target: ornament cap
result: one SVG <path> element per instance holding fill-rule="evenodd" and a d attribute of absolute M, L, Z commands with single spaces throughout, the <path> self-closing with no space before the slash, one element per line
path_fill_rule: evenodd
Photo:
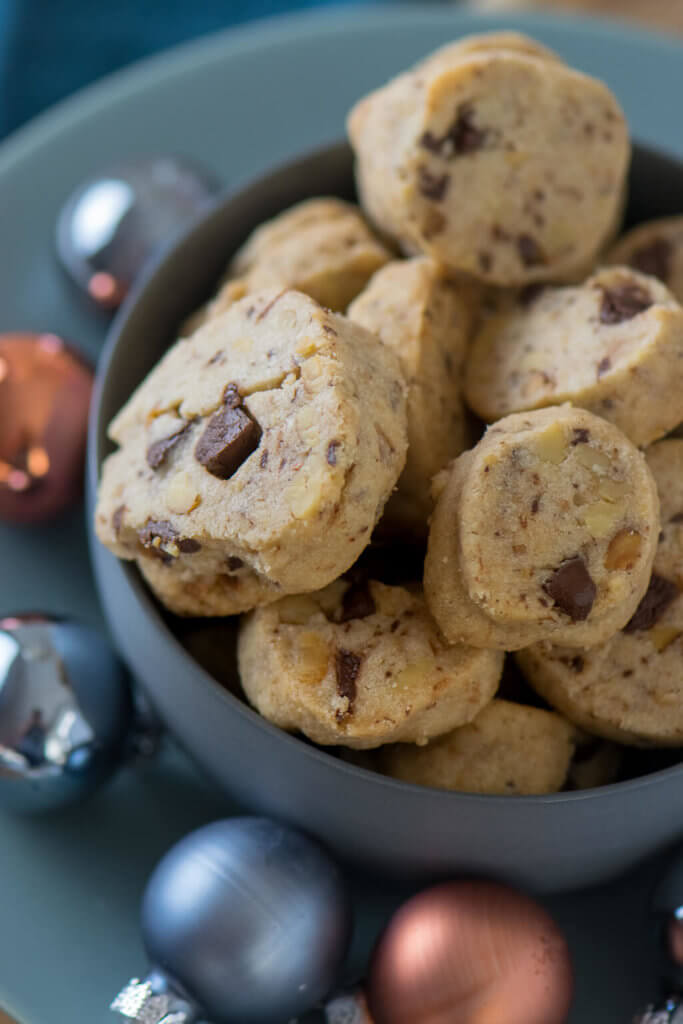
<path fill-rule="evenodd" d="M 109 1005 L 112 1011 L 119 1014 L 130 1024 L 184 1024 L 193 1024 L 198 1018 L 198 1008 L 188 1003 L 185 999 L 170 991 L 159 992 L 151 978 L 143 980 L 133 977 Z"/>

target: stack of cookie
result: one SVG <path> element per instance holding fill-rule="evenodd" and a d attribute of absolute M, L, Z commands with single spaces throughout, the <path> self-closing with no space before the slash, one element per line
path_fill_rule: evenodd
<path fill-rule="evenodd" d="M 174 614 L 189 616 L 242 616 L 237 642 L 244 695 L 269 720 L 385 774 L 427 785 L 485 793 L 544 793 L 611 782 L 618 772 L 618 744 L 683 746 L 683 440 L 668 438 L 683 418 L 683 219 L 642 225 L 615 243 L 625 199 L 630 146 L 624 115 L 610 91 L 528 37 L 500 32 L 452 43 L 358 103 L 348 118 L 362 209 L 333 198 L 311 199 L 259 228 L 237 253 L 215 298 L 180 328 L 180 337 L 110 425 L 118 449 L 104 464 L 96 516 L 97 536 L 119 557 L 134 560 L 157 597 Z M 523 703 L 499 688 L 508 651 L 537 696 Z"/>

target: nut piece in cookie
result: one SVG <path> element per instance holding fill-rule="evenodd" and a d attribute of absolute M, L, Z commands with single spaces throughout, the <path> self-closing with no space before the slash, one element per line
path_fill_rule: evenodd
<path fill-rule="evenodd" d="M 659 534 L 659 505 L 654 482 L 643 456 L 615 426 L 583 410 L 562 406 L 507 417 L 490 428 L 474 449 L 459 457 L 436 481 L 440 490 L 431 524 L 425 571 L 425 596 L 444 635 L 451 641 L 514 650 L 542 640 L 580 648 L 607 640 L 630 620 L 647 588 Z"/>
<path fill-rule="evenodd" d="M 351 566 L 365 546 L 404 465 L 407 444 L 404 382 L 397 357 L 370 333 L 298 292 L 270 290 L 249 295 L 168 352 L 113 421 L 109 434 L 120 448 L 104 462 L 96 512 L 97 537 L 121 558 L 140 559 L 160 599 L 182 613 L 192 614 L 197 603 L 212 615 L 232 614 L 287 594 L 325 585 Z M 151 558 L 164 568 L 164 573 L 149 568 Z"/>
<path fill-rule="evenodd" d="M 408 457 L 397 490 L 387 504 L 381 527 L 384 532 L 425 536 L 431 507 L 430 486 L 432 477 L 468 446 L 468 425 L 461 395 L 462 368 L 478 302 L 478 290 L 471 283 L 449 281 L 441 267 L 428 258 L 419 257 L 409 260 L 392 262 L 376 273 L 365 290 L 349 307 L 348 316 L 375 334 L 397 354 L 408 386 Z"/>
<path fill-rule="evenodd" d="M 605 85 L 545 55 L 531 55 L 532 41 L 527 49 L 487 49 L 479 42 L 470 52 L 461 44 L 446 48 L 360 101 L 348 117 L 348 133 L 357 158 L 357 179 L 363 208 L 375 224 L 410 252 L 422 251 L 455 271 L 464 271 L 491 285 L 515 286 L 560 278 L 591 261 L 611 234 L 620 212 L 630 149 L 626 122 L 617 101 Z"/>
<path fill-rule="evenodd" d="M 653 571 L 648 588 L 636 610 L 622 631 L 605 644 L 579 653 L 542 645 L 518 653 L 518 661 L 529 681 L 542 696 L 573 720 L 593 732 L 625 744 L 671 746 L 683 745 L 683 440 L 664 440 L 652 446 L 645 454 L 659 492 L 661 507 L 661 525 Z"/>
<path fill-rule="evenodd" d="M 625 268 L 608 267 L 600 270 L 579 287 L 547 288 L 511 310 L 488 319 L 475 338 L 467 360 L 464 390 L 467 402 L 478 415 L 490 422 L 512 413 L 570 401 L 614 423 L 637 445 L 646 445 L 668 433 L 683 420 L 683 309 L 667 288 L 655 279 Z"/>
<path fill-rule="evenodd" d="M 627 265 L 644 274 L 656 277 L 666 285 L 679 302 L 683 304 L 683 216 L 676 216 L 645 222 L 630 230 L 617 241 L 605 258 L 608 264 Z"/>
<path fill-rule="evenodd" d="M 338 581 L 317 593 L 287 598 L 251 613 L 241 624 L 238 646 L 239 671 L 246 696 L 262 715 L 285 730 L 300 731 L 316 743 L 364 749 L 395 741 L 420 743 L 471 720 L 494 696 L 502 670 L 503 654 L 445 643 L 427 610 L 421 590 L 356 579 Z"/>

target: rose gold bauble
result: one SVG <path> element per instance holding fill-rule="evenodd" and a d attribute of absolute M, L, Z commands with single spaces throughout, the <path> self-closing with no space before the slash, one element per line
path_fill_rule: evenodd
<path fill-rule="evenodd" d="M 431 888 L 410 900 L 392 918 L 373 955 L 368 980 L 368 1001 L 375 1024 L 562 1024 L 567 1020 L 573 985 L 571 962 L 567 945 L 557 925 L 542 908 L 524 894 L 493 882 L 455 882 Z"/>
<path fill-rule="evenodd" d="M 81 495 L 89 404 L 92 386 L 92 373 L 58 336 L 51 334 L 12 333 L 0 335 L 0 521 L 33 523 L 48 520 Z"/>

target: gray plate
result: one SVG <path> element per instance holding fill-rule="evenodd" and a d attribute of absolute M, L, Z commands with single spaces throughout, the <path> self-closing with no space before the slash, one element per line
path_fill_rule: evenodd
<path fill-rule="evenodd" d="M 52 226 L 59 204 L 78 180 L 110 160 L 144 152 L 181 151 L 194 155 L 235 185 L 302 150 L 338 138 L 345 111 L 356 96 L 434 46 L 459 33 L 512 24 L 532 32 L 577 65 L 605 78 L 621 97 L 635 134 L 642 140 L 683 155 L 683 134 L 672 135 L 680 120 L 674 106 L 683 86 L 683 54 L 676 43 L 635 31 L 579 20 L 534 17 L 484 21 L 451 10 L 408 9 L 307 15 L 251 27 L 189 47 L 112 78 L 42 118 L 0 147 L 0 220 L 3 244 L 0 280 L 0 329 L 52 329 L 66 334 L 95 359 L 104 335 L 105 321 L 75 303 L 52 259 Z M 106 1002 L 120 982 L 143 965 L 137 934 L 137 903 L 148 871 L 170 841 L 227 807 L 199 781 L 181 757 L 172 755 L 155 765 L 127 770 L 99 800 L 54 822 L 21 823 L 3 820 L 0 848 L 0 1000 L 25 1024 L 107 1023 Z M 644 901 L 654 868 L 646 868 L 618 885 L 551 903 L 568 934 L 577 960 L 579 988 L 572 1024 L 622 1024 L 654 988 L 653 951 L 645 936 Z M 88 570 L 82 518 L 78 513 L 44 530 L 0 529 L 0 611 L 36 607 L 75 614 L 95 624 L 101 620 Z M 357 945 L 360 956 L 397 893 L 360 892 L 358 904 L 362 924 Z"/>

